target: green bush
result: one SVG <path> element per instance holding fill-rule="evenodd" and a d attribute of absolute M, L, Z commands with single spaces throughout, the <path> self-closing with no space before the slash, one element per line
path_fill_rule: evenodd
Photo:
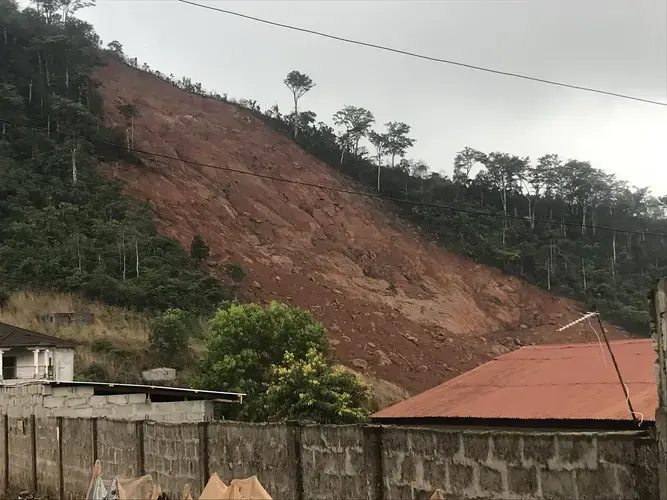
<path fill-rule="evenodd" d="M 166 362 L 172 365 L 180 365 L 185 358 L 188 350 L 189 334 L 188 319 L 186 314 L 182 311 L 178 309 L 169 309 L 160 316 L 154 318 L 150 325 L 149 332 L 149 340 L 152 348 L 161 362 Z"/>
<path fill-rule="evenodd" d="M 367 387 L 355 378 L 334 370 L 331 344 L 323 326 L 314 320 L 310 312 L 272 301 L 265 309 L 255 304 L 233 304 L 224 310 L 219 310 L 209 322 L 207 344 L 208 352 L 201 364 L 198 383 L 204 388 L 240 392 L 247 395 L 241 407 L 225 407 L 225 417 L 254 421 L 295 419 L 328 422 L 344 422 L 357 421 L 368 414 L 363 408 L 368 400 Z"/>

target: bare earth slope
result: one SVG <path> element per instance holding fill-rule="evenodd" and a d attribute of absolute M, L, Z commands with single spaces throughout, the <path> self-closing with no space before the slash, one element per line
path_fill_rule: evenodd
<path fill-rule="evenodd" d="M 587 322 L 558 334 L 555 329 L 580 316 L 579 307 L 511 277 L 434 247 L 373 200 L 156 158 L 146 169 L 106 164 L 105 171 L 127 181 L 127 194 L 150 202 L 161 232 L 178 239 L 186 248 L 198 232 L 210 246 L 212 271 L 221 275 L 226 263 L 237 262 L 249 272 L 243 296 L 259 301 L 278 300 L 311 309 L 329 330 L 341 362 L 405 387 L 413 393 L 435 385 L 521 344 L 593 341 L 596 336 Z M 329 186 L 361 189 L 303 151 L 296 145 L 235 106 L 187 94 L 152 76 L 115 62 L 98 71 L 105 96 L 109 124 L 124 123 L 116 108 L 120 102 L 136 102 L 141 112 L 134 131 L 136 148 L 196 161 Z M 625 335 L 609 326 L 612 338 Z"/>

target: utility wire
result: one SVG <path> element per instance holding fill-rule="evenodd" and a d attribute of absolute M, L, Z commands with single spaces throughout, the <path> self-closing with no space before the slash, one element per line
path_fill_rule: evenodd
<path fill-rule="evenodd" d="M 593 88 L 559 82 L 515 73 L 492 69 L 475 65 L 434 57 L 381 45 L 342 37 L 326 33 L 268 20 L 220 8 L 202 4 L 187 0 L 176 0 L 181 3 L 230 15 L 265 24 L 310 34 L 352 44 L 390 52 L 424 60 L 462 67 L 479 71 L 506 76 L 567 88 L 599 94 L 666 107 L 667 103 Z"/>
<path fill-rule="evenodd" d="M 341 188 L 331 187 L 313 183 L 242 170 L 218 165 L 204 163 L 155 152 L 147 151 L 107 142 L 82 135 L 59 131 L 50 130 L 46 128 L 5 119 L 0 116 L 0 121 L 8 124 L 49 134 L 55 134 L 72 138 L 81 139 L 125 151 L 143 155 L 172 160 L 201 167 L 214 169 L 269 180 L 308 187 L 340 193 L 421 207 L 439 209 L 479 216 L 503 218 L 530 222 L 525 217 L 502 213 L 495 213 L 466 208 L 434 203 L 427 203 L 391 197 L 373 193 Z M 588 224 L 584 225 L 570 222 L 562 222 L 545 219 L 535 219 L 534 223 L 562 226 L 603 230 L 625 234 L 629 234 L 667 238 L 667 234 L 623 229 L 613 227 Z"/>

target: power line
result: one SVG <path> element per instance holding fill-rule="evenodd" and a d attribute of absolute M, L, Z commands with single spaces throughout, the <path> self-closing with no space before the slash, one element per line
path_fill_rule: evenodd
<path fill-rule="evenodd" d="M 8 124 L 49 134 L 54 134 L 83 140 L 138 154 L 177 161 L 201 167 L 214 169 L 269 180 L 319 189 L 328 191 L 415 206 L 446 210 L 478 216 L 493 217 L 530 222 L 525 217 L 502 213 L 495 213 L 466 208 L 434 203 L 427 203 L 391 197 L 373 193 L 326 186 L 318 184 L 237 169 L 230 167 L 226 167 L 189 160 L 165 154 L 137 149 L 92 138 L 87 136 L 60 131 L 55 131 L 42 127 L 17 122 L 0 117 L 0 121 Z M 667 234 L 623 229 L 606 226 L 557 221 L 545 219 L 535 219 L 534 224 L 547 224 L 559 226 L 604 230 L 624 234 L 629 234 L 667 238 Z"/>
<path fill-rule="evenodd" d="M 225 9 L 197 3 L 189 0 L 176 0 L 181 3 L 218 12 L 246 19 L 265 24 L 301 32 L 339 41 L 394 53 L 429 61 L 462 67 L 479 71 L 506 76 L 567 88 L 594 93 L 661 106 L 667 107 L 667 103 L 593 88 L 559 82 L 521 74 L 503 71 L 455 61 L 434 57 L 381 45 L 351 39 L 309 29 L 281 23 L 260 18 Z"/>

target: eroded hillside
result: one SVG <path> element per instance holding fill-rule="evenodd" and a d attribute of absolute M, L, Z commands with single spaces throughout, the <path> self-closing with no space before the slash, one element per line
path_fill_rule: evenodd
<path fill-rule="evenodd" d="M 161 231 L 187 245 L 198 232 L 211 247 L 211 269 L 222 276 L 226 263 L 240 263 L 249 273 L 243 290 L 246 298 L 263 301 L 277 299 L 312 310 L 329 330 L 339 357 L 347 365 L 401 385 L 414 392 L 430 387 L 522 344 L 591 341 L 597 338 L 587 321 L 558 334 L 556 329 L 579 316 L 579 307 L 511 277 L 446 252 L 422 240 L 420 236 L 371 199 L 156 158 L 142 168 L 105 164 L 106 171 L 127 181 L 127 194 L 150 202 Z M 110 125 L 125 123 L 116 106 L 133 101 L 141 111 L 134 128 L 135 147 L 198 162 L 328 186 L 361 189 L 303 151 L 288 138 L 281 136 L 236 106 L 187 94 L 156 78 L 113 61 L 99 71 Z M 624 334 L 609 326 L 611 337 Z"/>

